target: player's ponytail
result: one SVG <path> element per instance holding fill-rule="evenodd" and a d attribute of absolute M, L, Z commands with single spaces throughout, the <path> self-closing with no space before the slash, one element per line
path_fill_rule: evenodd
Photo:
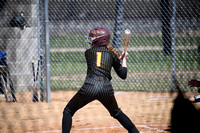
<path fill-rule="evenodd" d="M 117 59 L 119 59 L 120 54 L 119 53 L 115 48 L 108 45 L 106 45 L 106 48 L 110 51 L 111 51 L 115 54 Z"/>

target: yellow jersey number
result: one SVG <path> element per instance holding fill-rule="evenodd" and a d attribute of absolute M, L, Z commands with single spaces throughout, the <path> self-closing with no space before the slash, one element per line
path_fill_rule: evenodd
<path fill-rule="evenodd" d="M 102 52 L 97 52 L 96 55 L 97 53 L 97 58 L 96 63 L 97 67 L 100 67 L 101 65 L 101 58 Z"/>

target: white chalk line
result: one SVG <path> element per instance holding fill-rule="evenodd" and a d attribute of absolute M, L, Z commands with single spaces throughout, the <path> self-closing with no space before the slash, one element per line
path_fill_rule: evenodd
<path fill-rule="evenodd" d="M 115 95 L 123 94 L 125 92 L 115 92 Z"/>
<path fill-rule="evenodd" d="M 163 100 L 173 100 L 175 98 L 170 97 L 166 97 L 162 96 L 164 97 L 158 97 L 147 99 L 146 98 L 146 102 L 151 102 Z"/>
<path fill-rule="evenodd" d="M 87 128 L 78 128 L 72 129 L 72 131 L 76 131 L 91 130 L 106 129 L 119 128 L 123 128 L 123 126 L 113 126 L 109 127 L 101 127 Z M 154 124 L 150 124 L 152 125 L 147 126 L 149 125 L 136 125 L 136 127 L 140 127 L 152 130 L 159 132 L 164 132 L 166 131 L 157 128 L 153 128 L 150 126 L 155 126 L 153 127 L 157 126 L 158 127 L 163 126 L 167 126 L 169 125 L 164 125 Z M 34 133 L 59 133 L 63 131 L 60 130 L 46 130 L 42 131 L 34 131 Z M 33 133 L 31 132 L 24 132 L 27 133 Z M 144 132 L 139 132 L 142 133 L 146 133 Z"/>
<path fill-rule="evenodd" d="M 164 100 L 173 100 L 174 98 L 167 96 L 162 96 L 158 97 L 154 97 L 147 99 L 146 98 L 146 102 L 152 102 Z M 126 92 L 115 92 L 115 96 L 116 95 L 124 94 Z M 134 97 L 137 98 L 142 98 L 140 97 Z"/>
<path fill-rule="evenodd" d="M 137 127 L 141 127 L 159 132 L 165 132 L 165 131 L 157 128 L 152 128 L 153 127 L 147 126 L 147 125 L 136 125 Z M 156 125 L 156 126 L 164 126 L 164 125 Z M 154 125 L 155 126 L 155 125 Z M 166 126 L 166 125 L 165 125 Z"/>

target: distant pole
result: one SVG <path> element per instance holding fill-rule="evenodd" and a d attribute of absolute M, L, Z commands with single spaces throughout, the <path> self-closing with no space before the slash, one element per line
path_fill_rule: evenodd
<path fill-rule="evenodd" d="M 124 1 L 126 0 L 116 0 L 116 8 L 115 21 L 114 30 L 113 45 L 112 43 L 113 47 L 114 47 L 119 51 L 120 46 L 121 42 L 121 37 L 123 25 L 123 17 L 124 5 Z"/>
<path fill-rule="evenodd" d="M 176 49 L 175 44 L 176 44 L 175 40 L 176 36 L 176 24 L 175 26 L 176 20 L 175 21 L 176 15 L 176 0 L 173 0 L 173 8 L 172 6 L 173 10 L 172 23 L 172 55 L 173 67 L 172 74 L 173 86 L 172 90 L 175 91 L 176 89 L 176 83 L 177 85 L 176 80 Z"/>
<path fill-rule="evenodd" d="M 37 32 L 38 36 L 37 34 L 38 38 L 38 59 L 40 56 L 40 44 L 41 46 L 40 41 L 40 10 L 39 5 L 40 7 L 39 2 L 41 0 L 37 0 L 37 25 L 38 29 L 37 27 Z"/>
<path fill-rule="evenodd" d="M 46 87 L 47 101 L 46 101 L 47 103 L 51 102 L 51 97 L 50 82 L 50 57 L 49 52 L 50 54 L 49 50 L 50 52 L 49 47 L 49 28 L 48 13 L 48 0 L 45 0 L 44 6 L 45 10 L 45 44 L 46 48 L 45 46 L 46 61 Z"/>
<path fill-rule="evenodd" d="M 171 55 L 172 44 L 171 39 L 171 15 L 170 4 L 170 0 L 161 0 L 160 4 L 161 8 L 161 14 L 162 30 L 162 36 L 163 46 L 164 54 L 167 55 Z"/>
<path fill-rule="evenodd" d="M 40 34 L 41 36 L 40 27 L 40 22 L 41 24 L 40 19 L 40 7 L 39 9 L 40 3 L 39 5 L 40 1 L 41 0 L 37 0 L 37 34 L 38 38 L 37 36 L 38 42 L 38 59 L 40 59 L 41 51 L 41 44 L 40 39 L 41 41 Z M 39 73 L 38 77 L 38 81 L 41 82 L 41 68 L 40 70 L 41 66 L 41 62 L 39 65 L 39 72 L 37 73 Z M 41 99 L 43 96 L 43 92 L 42 94 L 40 90 L 40 97 L 41 95 L 40 101 L 44 102 L 43 101 L 43 99 Z M 39 84 L 39 88 L 41 88 L 41 84 Z"/>

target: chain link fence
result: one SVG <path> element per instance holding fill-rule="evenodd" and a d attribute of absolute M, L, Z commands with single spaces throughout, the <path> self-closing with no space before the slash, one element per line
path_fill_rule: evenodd
<path fill-rule="evenodd" d="M 187 87 L 187 81 L 194 78 L 199 79 L 199 65 L 197 59 L 198 54 L 197 49 L 200 44 L 200 2 L 197 0 L 177 1 L 169 0 L 48 0 L 48 18 L 50 54 L 50 73 L 51 91 L 66 90 L 78 90 L 82 85 L 86 75 L 87 68 L 84 55 L 85 47 L 85 38 L 91 29 L 99 26 L 107 28 L 112 34 L 110 44 L 118 49 L 120 53 L 123 51 L 124 29 L 130 29 L 132 33 L 130 38 L 128 51 L 129 55 L 128 62 L 128 78 L 123 82 L 112 69 L 112 84 L 115 90 L 136 91 L 170 91 L 173 87 L 173 79 L 177 80 L 185 90 L 192 91 L 196 88 L 191 89 Z M 35 88 L 37 88 L 39 101 L 46 101 L 46 74 L 45 38 L 45 22 L 46 24 L 45 16 L 44 1 L 38 0 L 2 0 L 0 4 L 0 25 L 1 29 L 0 40 L 0 50 L 7 53 L 6 59 L 9 69 L 10 76 L 4 76 L 4 78 L 9 77 L 12 81 L 11 87 L 7 86 L 15 94 L 17 101 L 24 102 L 32 101 Z M 18 16 L 19 18 L 13 22 L 21 21 L 20 16 L 25 19 L 25 24 L 21 23 L 16 23 L 12 24 L 12 19 Z M 34 84 L 32 61 L 35 66 L 35 74 L 38 80 Z M 38 60 L 44 61 L 39 63 L 37 68 Z M 4 101 L 4 95 L 0 100 Z M 0 88 L 5 88 L 2 84 Z"/>

